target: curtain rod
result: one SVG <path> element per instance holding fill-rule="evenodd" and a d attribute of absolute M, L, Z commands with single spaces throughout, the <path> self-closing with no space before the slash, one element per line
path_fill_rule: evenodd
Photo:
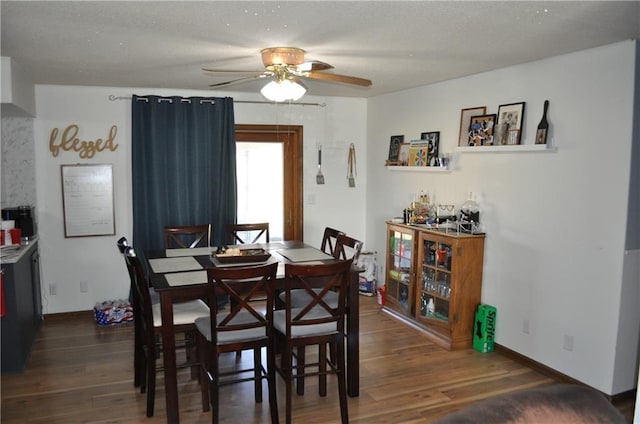
<path fill-rule="evenodd" d="M 262 101 L 250 101 L 234 100 L 234 103 L 257 104 L 277 105 L 278 103 L 274 102 Z M 299 102 L 295 103 L 283 103 L 289 105 L 312 106 L 325 107 L 327 103 L 321 103 Z M 133 97 L 121 96 L 109 95 L 109 101 L 124 100 L 131 100 Z"/>

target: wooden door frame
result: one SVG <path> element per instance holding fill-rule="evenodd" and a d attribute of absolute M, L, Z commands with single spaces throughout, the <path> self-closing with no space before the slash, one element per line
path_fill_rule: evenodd
<path fill-rule="evenodd" d="M 284 232 L 283 236 L 285 240 L 303 240 L 303 125 L 288 125 L 284 126 L 261 124 L 237 124 L 236 129 L 236 141 L 245 142 L 278 142 L 283 143 L 283 147 L 284 207 Z"/>

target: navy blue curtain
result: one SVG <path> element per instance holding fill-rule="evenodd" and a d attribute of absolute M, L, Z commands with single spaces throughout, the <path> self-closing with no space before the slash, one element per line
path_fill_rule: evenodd
<path fill-rule="evenodd" d="M 164 226 L 212 224 L 212 245 L 224 245 L 224 227 L 226 223 L 236 222 L 236 206 L 237 200 L 235 130 L 233 98 L 197 97 L 184 98 L 179 97 L 140 96 L 134 95 L 132 101 L 132 166 L 133 188 L 133 244 L 138 251 L 164 248 L 163 230 Z"/>

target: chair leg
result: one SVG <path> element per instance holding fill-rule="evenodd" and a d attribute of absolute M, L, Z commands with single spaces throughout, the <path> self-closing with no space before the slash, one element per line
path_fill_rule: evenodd
<path fill-rule="evenodd" d="M 150 352 L 152 357 L 147 357 L 146 360 L 147 388 L 146 386 L 147 396 L 147 408 L 146 413 L 147 417 L 152 417 L 154 413 L 155 394 L 156 384 L 156 365 L 155 352 Z"/>
<path fill-rule="evenodd" d="M 305 346 L 302 345 L 297 347 L 296 364 L 296 375 L 299 374 L 301 375 L 304 374 L 305 366 L 306 353 Z M 296 378 L 296 391 L 297 395 L 304 395 L 304 377 Z"/>
<path fill-rule="evenodd" d="M 219 422 L 219 414 L 220 410 L 219 405 L 219 388 L 218 381 L 219 377 L 218 372 L 216 365 L 212 364 L 211 363 L 211 367 L 216 368 L 209 373 L 211 377 L 208 381 L 208 384 L 210 384 L 211 402 L 212 412 L 212 424 L 215 424 Z"/>
<path fill-rule="evenodd" d="M 141 351 L 142 347 L 141 334 L 141 329 L 139 329 L 139 324 L 136 318 L 134 322 L 134 387 L 140 387 L 144 378 L 144 364 L 142 358 L 143 352 Z"/>
<path fill-rule="evenodd" d="M 207 376 L 206 369 L 208 362 L 207 355 L 208 357 L 208 349 L 206 343 L 206 339 L 199 334 L 198 334 L 196 343 L 198 357 L 200 364 L 200 371 L 199 376 L 201 395 L 202 411 L 207 413 L 210 409 L 209 386 L 209 380 Z"/>
<path fill-rule="evenodd" d="M 282 366 L 283 376 L 285 381 L 285 385 L 286 405 L 285 414 L 286 424 L 292 424 L 292 382 L 293 378 L 292 367 L 292 346 L 286 345 L 282 353 L 282 359 L 283 363 Z"/>
<path fill-rule="evenodd" d="M 276 383 L 275 366 L 276 363 L 275 358 L 275 351 L 274 344 L 270 343 L 267 347 L 267 376 L 268 388 L 269 404 L 271 419 L 272 424 L 279 424 L 279 419 L 277 399 Z"/>
<path fill-rule="evenodd" d="M 194 364 L 190 367 L 191 371 L 191 379 L 195 380 L 199 378 L 199 367 L 197 363 L 197 359 L 196 338 L 196 334 L 192 332 L 187 332 L 184 334 L 185 340 L 186 348 L 186 357 L 187 363 Z"/>
<path fill-rule="evenodd" d="M 143 346 L 140 346 L 141 351 L 139 354 L 139 360 L 137 374 L 139 374 L 139 381 L 140 393 L 146 393 L 147 389 L 148 379 L 148 367 L 147 363 L 149 359 L 146 355 L 146 353 Z"/>
<path fill-rule="evenodd" d="M 319 376 L 319 396 L 324 397 L 327 395 L 327 360 L 326 354 L 327 354 L 326 344 L 323 343 L 318 346 Z"/>
<path fill-rule="evenodd" d="M 256 403 L 262 403 L 262 367 L 261 352 L 261 348 L 256 348 L 253 353 L 254 359 L 254 395 Z"/>
<path fill-rule="evenodd" d="M 348 424 L 349 420 L 348 415 L 348 405 L 346 385 L 345 358 L 344 338 L 340 337 L 338 341 L 337 352 L 338 357 L 337 360 L 338 373 L 337 374 L 338 382 L 339 396 L 341 419 L 342 424 Z"/>

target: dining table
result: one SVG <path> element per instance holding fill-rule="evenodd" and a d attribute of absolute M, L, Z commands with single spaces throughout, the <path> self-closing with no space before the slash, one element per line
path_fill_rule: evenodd
<path fill-rule="evenodd" d="M 144 252 L 150 283 L 159 295 L 162 321 L 161 328 L 167 423 L 179 423 L 179 413 L 175 335 L 173 315 L 173 304 L 185 301 L 206 298 L 207 282 L 207 268 L 218 266 L 254 265 L 275 261 L 279 262 L 275 290 L 284 289 L 284 266 L 289 263 L 323 263 L 335 261 L 333 257 L 301 241 L 279 241 L 275 242 L 233 246 L 227 247 L 245 249 L 263 249 L 268 258 L 262 262 L 232 263 L 224 263 L 218 260 L 215 247 L 182 249 L 151 250 Z M 347 392 L 350 397 L 359 397 L 359 292 L 358 287 L 360 270 L 353 264 L 347 299 L 346 318 L 346 364 Z"/>

